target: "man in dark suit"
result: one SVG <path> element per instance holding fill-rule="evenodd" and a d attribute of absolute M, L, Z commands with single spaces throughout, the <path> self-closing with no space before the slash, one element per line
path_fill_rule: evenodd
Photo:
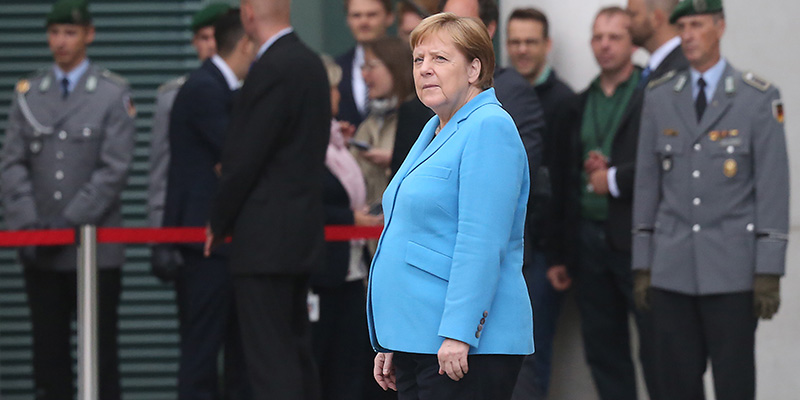
<path fill-rule="evenodd" d="M 600 155 L 584 134 L 593 131 L 585 126 L 596 114 L 589 111 L 590 89 L 578 96 L 566 109 L 566 115 L 558 129 L 569 131 L 558 144 L 559 154 L 565 154 L 554 169 L 554 221 L 567 221 L 563 230 L 558 231 L 557 252 L 565 264 L 552 266 L 548 274 L 552 282 L 570 274 L 578 278 L 578 302 L 583 305 L 581 314 L 586 352 L 601 398 L 636 398 L 635 381 L 628 342 L 619 339 L 627 335 L 627 316 L 633 309 L 633 282 L 630 270 L 632 190 L 639 125 L 644 89 L 648 81 L 657 79 L 671 70 L 686 65 L 686 61 L 673 39 L 676 33 L 668 22 L 671 7 L 664 2 L 647 0 L 631 0 L 628 19 L 631 43 L 640 44 L 651 52 L 650 71 L 633 71 L 639 78 L 620 116 L 606 156 Z M 636 313 L 640 342 L 640 358 L 651 399 L 658 399 L 653 377 L 652 323 L 648 314 Z M 588 254 L 608 260 L 605 265 L 593 264 Z M 596 214 L 598 199 L 606 204 L 604 216 Z M 596 329 L 616 320 L 615 327 L 601 332 Z M 616 92 L 633 83 L 630 79 L 617 86 Z M 642 29 L 643 18 L 650 28 Z M 574 254 L 587 254 L 581 260 Z M 621 371 L 616 374 L 606 373 L 612 370 Z M 644 3 L 645 9 L 636 8 Z M 578 243 L 572 238 L 581 238 Z"/>
<path fill-rule="evenodd" d="M 337 118 L 340 121 L 345 121 L 356 127 L 365 119 L 368 113 L 367 100 L 368 89 L 361 73 L 360 69 L 364 62 L 364 56 L 363 43 L 377 39 L 386 35 L 386 31 L 394 21 L 394 17 L 391 0 L 344 0 L 345 10 L 347 14 L 347 23 L 353 36 L 357 43 L 355 47 L 337 57 L 336 61 L 342 69 L 342 79 L 338 85 L 341 96 L 339 111 Z"/>
<path fill-rule="evenodd" d="M 533 187 L 538 183 L 533 179 L 542 159 L 542 135 L 545 125 L 541 104 L 533 87 L 520 75 L 512 68 L 496 68 L 494 76 L 494 86 L 496 95 L 502 106 L 513 118 L 527 152 Z M 441 0 L 440 7 L 443 12 L 451 12 L 461 17 L 479 18 L 487 28 L 490 37 L 494 38 L 497 28 L 499 13 L 495 0 Z M 529 250 L 526 248 L 526 259 L 528 256 Z"/>
<path fill-rule="evenodd" d="M 260 46 L 256 58 L 236 102 L 222 152 L 221 175 L 211 214 L 206 244 L 206 254 L 226 237 L 233 236 L 229 265 L 231 272 L 247 367 L 254 398 L 297 400 L 319 398 L 319 382 L 311 351 L 310 328 L 306 302 L 310 273 L 324 263 L 324 215 L 322 201 L 322 180 L 331 119 L 330 92 L 325 70 L 320 59 L 295 34 L 290 24 L 290 0 L 241 0 L 241 16 L 246 33 Z"/>
<path fill-rule="evenodd" d="M 169 139 L 170 156 L 163 224 L 167 226 L 205 226 L 208 220 L 212 197 L 217 187 L 218 169 L 224 136 L 230 117 L 232 100 L 255 55 L 255 44 L 245 35 L 237 9 L 219 17 L 214 26 L 214 35 L 219 51 L 191 73 L 177 95 L 170 116 Z M 183 264 L 177 270 L 176 288 L 181 340 L 178 379 L 178 399 L 218 398 L 217 359 L 224 346 L 225 399 L 248 399 L 243 355 L 234 306 L 231 278 L 227 266 L 227 250 L 222 248 L 207 258 L 203 257 L 202 246 L 187 245 L 178 247 Z"/>

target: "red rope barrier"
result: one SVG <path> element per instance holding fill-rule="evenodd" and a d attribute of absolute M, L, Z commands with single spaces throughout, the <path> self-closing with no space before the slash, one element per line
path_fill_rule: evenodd
<path fill-rule="evenodd" d="M 151 244 L 160 243 L 203 243 L 205 239 L 205 228 L 176 228 L 97 228 L 97 243 Z M 53 245 L 71 245 L 76 243 L 75 231 L 71 229 L 63 229 L 59 230 L 38 230 L 0 231 L 0 247 L 42 246 Z M 332 242 L 359 239 L 379 239 L 383 226 L 367 227 L 340 225 L 330 225 L 325 227 L 326 240 Z"/>

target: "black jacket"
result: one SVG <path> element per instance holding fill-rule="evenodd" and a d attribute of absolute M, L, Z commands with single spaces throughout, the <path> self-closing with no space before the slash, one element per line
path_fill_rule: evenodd
<path fill-rule="evenodd" d="M 580 132 L 588 91 L 583 91 L 567 103 L 558 119 L 558 129 L 570 133 L 559 137 L 556 145 L 559 156 L 554 164 L 553 171 L 553 210 L 550 221 L 554 234 L 552 264 L 566 264 L 572 268 L 576 263 L 577 245 L 576 241 L 581 217 L 580 188 L 580 175 L 583 168 L 583 152 L 581 144 Z M 624 113 L 613 142 L 608 166 L 617 167 L 616 182 L 620 192 L 619 199 L 609 195 L 608 218 L 605 225 L 607 238 L 611 248 L 619 251 L 630 252 L 631 244 L 633 181 L 639 133 L 641 112 L 645 91 L 641 86 L 633 94 Z M 679 46 L 665 58 L 656 70 L 651 73 L 649 80 L 654 80 L 673 70 L 685 68 L 688 64 Z"/>
<path fill-rule="evenodd" d="M 213 196 L 217 189 L 218 177 L 214 169 L 219 162 L 226 130 L 230 117 L 233 94 L 221 72 L 211 60 L 207 60 L 196 70 L 191 73 L 177 95 L 171 111 L 169 128 L 170 156 L 163 222 L 163 226 L 196 227 L 204 227 L 208 220 Z M 198 246 L 189 246 L 198 250 Z"/>
<path fill-rule="evenodd" d="M 337 119 L 341 121 L 346 121 L 357 127 L 364 120 L 365 116 L 360 113 L 356 105 L 352 90 L 352 70 L 355 54 L 355 48 L 346 52 L 336 58 L 336 62 L 342 68 L 342 77 L 338 86 L 340 94 L 339 112 Z"/>
<path fill-rule="evenodd" d="M 253 65 L 235 104 L 222 155 L 222 173 L 210 221 L 215 236 L 233 235 L 230 265 L 233 274 L 307 274 L 324 264 L 324 216 L 322 200 L 322 184 L 331 117 L 330 95 L 326 72 L 319 57 L 298 39 L 297 34 L 291 33 L 278 39 Z"/>

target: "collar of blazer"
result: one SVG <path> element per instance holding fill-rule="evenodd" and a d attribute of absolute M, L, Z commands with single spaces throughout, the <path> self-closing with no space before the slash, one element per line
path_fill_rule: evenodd
<path fill-rule="evenodd" d="M 439 124 L 439 117 L 435 115 L 422 131 L 418 140 L 413 147 L 407 160 L 413 160 L 407 171 L 403 172 L 401 176 L 406 176 L 410 173 L 431 156 L 458 131 L 458 126 L 471 115 L 474 111 L 483 106 L 490 104 L 501 105 L 496 97 L 494 88 L 490 88 L 480 93 L 458 110 L 447 124 L 441 130 L 438 135 L 434 136 L 436 128 Z"/>

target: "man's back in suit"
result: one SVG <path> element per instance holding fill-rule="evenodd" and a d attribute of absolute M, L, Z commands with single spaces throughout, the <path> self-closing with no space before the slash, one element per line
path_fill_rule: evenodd
<path fill-rule="evenodd" d="M 261 47 L 235 104 L 222 155 L 222 175 L 211 215 L 206 252 L 224 237 L 233 235 L 230 264 L 243 347 L 254 398 L 319 400 L 319 382 L 312 356 L 310 330 L 306 301 L 311 271 L 324 263 L 324 217 L 322 201 L 322 181 L 331 115 L 329 84 L 321 59 L 303 44 L 290 28 L 289 0 L 249 0 L 242 3 L 241 16 L 246 33 Z"/>

